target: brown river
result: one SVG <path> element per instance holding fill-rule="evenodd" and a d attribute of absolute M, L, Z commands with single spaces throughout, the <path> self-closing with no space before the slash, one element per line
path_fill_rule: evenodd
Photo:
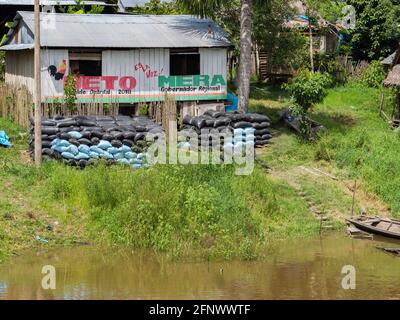
<path fill-rule="evenodd" d="M 105 248 L 86 246 L 22 255 L 0 266 L 0 299 L 400 299 L 400 259 L 377 249 L 375 246 L 400 247 L 400 244 L 386 243 L 378 241 L 349 239 L 341 233 L 336 233 L 315 239 L 279 242 L 269 249 L 264 260 L 245 262 L 241 261 L 225 262 L 176 262 L 159 255 L 125 249 Z M 54 266 L 56 273 L 55 279 L 56 290 L 44 290 L 41 285 L 43 275 L 41 272 L 44 265 Z M 347 265 L 354 266 L 356 289 L 345 290 L 342 286 L 342 268 Z"/>

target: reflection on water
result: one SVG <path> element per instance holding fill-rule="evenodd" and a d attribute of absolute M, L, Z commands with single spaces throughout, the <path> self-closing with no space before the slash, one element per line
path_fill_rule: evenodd
<path fill-rule="evenodd" d="M 396 299 L 400 298 L 400 259 L 389 255 L 374 247 L 383 243 L 349 239 L 340 234 L 335 234 L 322 239 L 287 241 L 278 244 L 268 252 L 265 260 L 250 262 L 228 262 L 206 263 L 173 262 L 161 257 L 125 249 L 86 247 L 80 247 L 20 257 L 5 265 L 0 266 L 0 298 L 7 299 Z M 42 269 L 43 265 L 55 265 L 57 272 L 57 289 L 53 291 L 41 289 Z M 344 265 L 353 265 L 357 272 L 357 290 L 344 290 L 341 286 L 342 277 L 341 270 Z"/>

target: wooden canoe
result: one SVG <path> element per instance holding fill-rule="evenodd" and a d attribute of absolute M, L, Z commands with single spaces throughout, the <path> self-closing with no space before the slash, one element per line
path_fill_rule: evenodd
<path fill-rule="evenodd" d="M 348 221 L 359 229 L 370 233 L 379 235 L 390 238 L 396 239 L 400 239 L 400 221 L 394 219 L 375 217 L 368 217 L 360 216 L 362 217 L 346 219 Z"/>

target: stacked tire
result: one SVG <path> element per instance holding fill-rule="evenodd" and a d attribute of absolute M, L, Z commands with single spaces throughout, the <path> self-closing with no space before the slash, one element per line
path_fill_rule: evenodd
<path fill-rule="evenodd" d="M 115 117 L 107 116 L 78 116 L 69 118 L 61 117 L 55 117 L 50 119 L 42 118 L 42 153 L 44 160 L 57 159 L 61 160 L 71 165 L 83 167 L 99 159 L 104 159 L 109 163 L 118 163 L 130 165 L 135 168 L 138 168 L 145 165 L 145 158 L 144 151 L 151 142 L 146 141 L 149 134 L 153 135 L 164 132 L 162 127 L 146 117 L 141 117 L 119 116 Z M 29 143 L 29 148 L 33 158 L 34 142 L 34 122 L 31 118 L 31 135 Z"/>
<path fill-rule="evenodd" d="M 186 116 L 183 120 L 183 124 L 182 131 L 194 131 L 200 136 L 206 132 L 211 132 L 212 130 L 216 130 L 221 133 L 225 132 L 232 134 L 238 129 L 246 130 L 247 129 L 255 129 L 251 131 L 255 139 L 254 141 L 255 146 L 263 146 L 269 144 L 272 137 L 270 133 L 270 119 L 264 115 L 253 113 L 244 114 L 237 112 L 228 112 L 206 111 L 203 116 L 195 117 Z"/>

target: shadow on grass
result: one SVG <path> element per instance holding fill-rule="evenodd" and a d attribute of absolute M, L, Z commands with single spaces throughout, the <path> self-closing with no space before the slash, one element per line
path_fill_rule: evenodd
<path fill-rule="evenodd" d="M 314 120 L 322 124 L 326 128 L 330 131 L 334 131 L 344 133 L 349 129 L 357 125 L 357 119 L 348 115 L 342 114 L 331 114 L 324 112 L 318 111 L 310 113 L 310 117 Z"/>
<path fill-rule="evenodd" d="M 275 101 L 282 102 L 290 100 L 290 94 L 279 86 L 272 86 L 260 84 L 252 84 L 251 87 L 251 99 L 262 100 L 270 100 Z"/>
<path fill-rule="evenodd" d="M 278 86 L 271 86 L 263 84 L 259 84 L 253 83 L 251 87 L 251 96 L 250 111 L 266 115 L 271 118 L 271 127 L 276 130 L 281 130 L 285 129 L 294 134 L 294 132 L 286 128 L 286 126 L 279 120 L 278 112 L 290 106 L 290 95 L 287 91 L 283 90 Z M 317 109 L 309 113 L 310 118 L 320 123 L 330 131 L 344 133 L 349 129 L 357 125 L 357 119 L 348 114 L 332 111 Z"/>

